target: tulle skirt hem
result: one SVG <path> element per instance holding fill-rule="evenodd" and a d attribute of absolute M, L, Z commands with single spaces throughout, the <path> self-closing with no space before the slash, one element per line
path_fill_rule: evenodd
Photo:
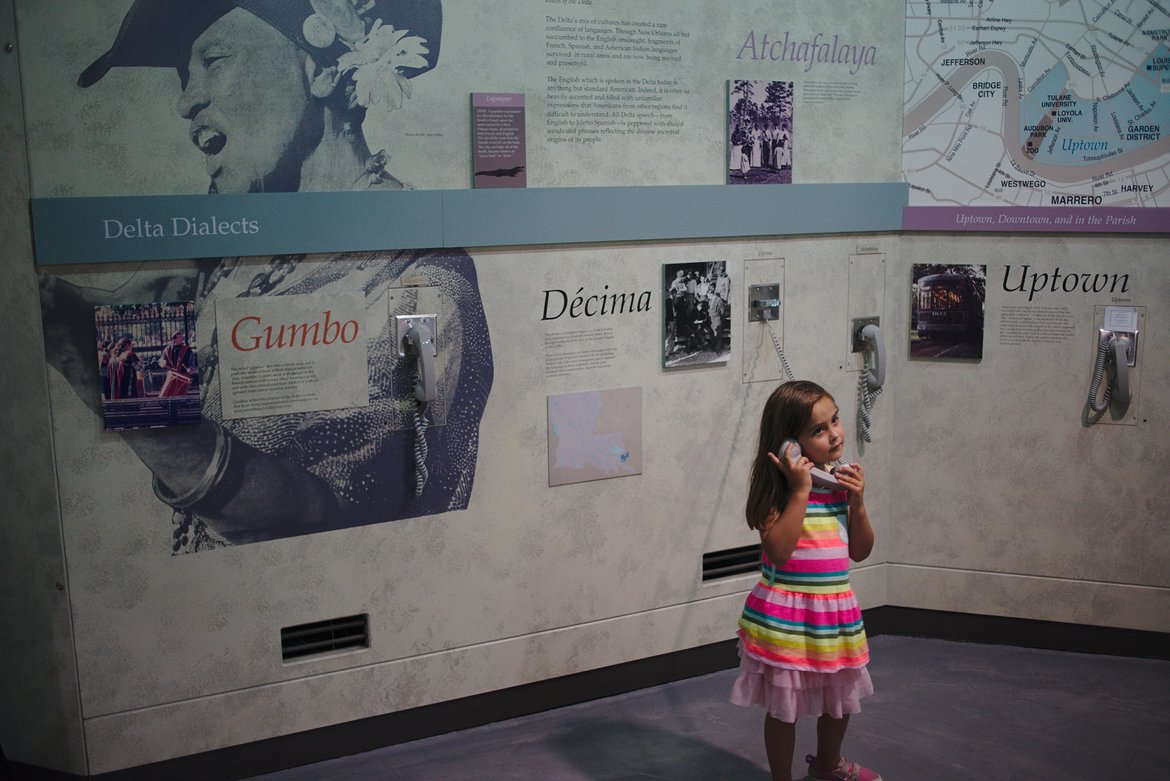
<path fill-rule="evenodd" d="M 845 669 L 830 673 L 787 669 L 768 664 L 743 653 L 741 648 L 739 673 L 732 687 L 730 701 L 735 705 L 763 707 L 772 717 L 782 721 L 792 723 L 802 716 L 828 715 L 834 718 L 860 712 L 862 699 L 873 694 L 872 682 L 866 667 Z"/>

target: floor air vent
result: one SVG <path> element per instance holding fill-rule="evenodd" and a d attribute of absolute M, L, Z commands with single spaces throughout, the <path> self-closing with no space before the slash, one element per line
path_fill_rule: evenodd
<path fill-rule="evenodd" d="M 753 545 L 706 553 L 702 556 L 702 580 L 705 581 L 755 572 L 759 570 L 761 553 L 761 544 Z"/>
<path fill-rule="evenodd" d="M 285 662 L 349 650 L 369 648 L 368 616 L 364 614 L 281 628 L 282 658 Z"/>

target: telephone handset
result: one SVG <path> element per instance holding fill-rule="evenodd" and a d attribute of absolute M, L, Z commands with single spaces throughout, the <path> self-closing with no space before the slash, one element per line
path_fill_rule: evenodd
<path fill-rule="evenodd" d="M 415 398 L 422 403 L 432 403 L 437 396 L 434 360 L 437 356 L 437 348 L 433 334 L 425 322 L 407 322 L 405 331 L 401 339 L 399 354 L 403 357 L 410 355 L 414 356 L 417 362 L 417 379 L 414 389 Z"/>
<path fill-rule="evenodd" d="M 858 336 L 861 342 L 866 346 L 865 351 L 873 353 L 873 368 L 864 370 L 866 383 L 871 393 L 877 392 L 884 386 L 886 370 L 886 354 L 880 326 L 873 322 L 862 327 Z"/>
<path fill-rule="evenodd" d="M 1129 333 L 1117 333 L 1101 328 L 1098 344 L 1096 360 L 1088 397 L 1088 404 L 1095 413 L 1104 413 L 1114 401 L 1123 407 L 1130 403 L 1131 397 L 1129 378 L 1129 371 L 1133 342 Z M 1101 385 L 1107 374 L 1107 365 L 1113 365 L 1113 382 L 1105 381 L 1106 386 L 1101 402 L 1097 401 Z"/>
<path fill-rule="evenodd" d="M 1140 314 L 1136 308 L 1119 306 L 1105 306 L 1103 326 L 1099 332 L 1094 370 L 1087 401 L 1088 408 L 1098 415 L 1105 413 L 1113 403 L 1121 408 L 1127 407 L 1131 401 L 1129 368 L 1136 365 L 1137 342 L 1139 333 Z M 1098 396 L 1103 380 L 1106 385 L 1102 400 L 1098 403 Z M 1112 368 L 1112 381 L 1105 379 L 1110 365 Z"/>
<path fill-rule="evenodd" d="M 814 466 L 811 470 L 811 477 L 814 486 L 830 489 L 837 489 L 842 487 L 840 483 L 832 473 Z M 790 454 L 793 460 L 799 459 L 802 452 L 797 440 L 793 438 L 787 438 L 782 444 L 778 455 L 781 459 Z"/>
<path fill-rule="evenodd" d="M 429 424 L 426 417 L 427 407 L 437 399 L 437 379 L 435 367 L 437 347 L 434 335 L 437 317 L 433 314 L 420 315 L 397 315 L 396 320 L 399 356 L 403 358 L 413 357 L 416 365 L 417 378 L 413 388 L 416 405 L 414 412 L 414 443 L 413 452 L 415 467 L 415 495 L 420 497 L 430 476 L 426 464 L 428 453 L 426 433 Z"/>
<path fill-rule="evenodd" d="M 870 414 L 875 398 L 882 393 L 885 380 L 886 368 L 886 353 L 881 329 L 875 318 L 854 321 L 854 337 L 853 350 L 863 352 L 863 369 L 858 380 L 858 404 L 859 431 L 864 442 L 871 442 L 870 427 Z M 872 353 L 872 369 L 868 358 Z"/>

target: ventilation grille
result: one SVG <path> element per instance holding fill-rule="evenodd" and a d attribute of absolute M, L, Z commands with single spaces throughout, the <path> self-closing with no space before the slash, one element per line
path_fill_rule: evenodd
<path fill-rule="evenodd" d="M 706 553 L 702 556 L 702 580 L 705 581 L 755 572 L 759 570 L 761 554 L 761 544 L 753 545 Z"/>
<path fill-rule="evenodd" d="M 364 614 L 281 628 L 282 658 L 285 662 L 350 650 L 369 648 L 368 615 Z"/>

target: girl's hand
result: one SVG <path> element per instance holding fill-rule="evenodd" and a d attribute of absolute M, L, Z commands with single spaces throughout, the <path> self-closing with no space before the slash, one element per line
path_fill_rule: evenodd
<path fill-rule="evenodd" d="M 812 486 L 811 471 L 814 465 L 810 460 L 802 455 L 793 460 L 790 449 L 785 449 L 780 458 L 774 452 L 768 452 L 768 456 L 784 476 L 790 491 L 808 493 Z"/>
<path fill-rule="evenodd" d="M 862 501 L 864 497 L 865 480 L 863 467 L 859 464 L 849 464 L 840 466 L 833 474 L 838 480 L 849 492 L 851 501 Z"/>

